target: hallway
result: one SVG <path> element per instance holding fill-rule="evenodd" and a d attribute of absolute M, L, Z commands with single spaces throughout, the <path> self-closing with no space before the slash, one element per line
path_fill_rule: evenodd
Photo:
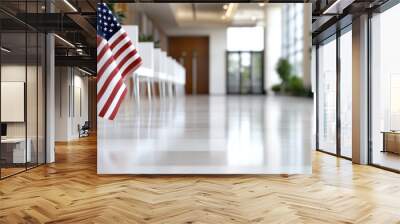
<path fill-rule="evenodd" d="M 311 149 L 313 109 L 313 103 L 311 99 L 294 97 L 237 96 L 189 96 L 183 98 L 154 100 L 150 102 L 143 100 L 138 105 L 131 101 L 126 102 L 117 119 L 113 122 L 100 120 L 98 134 L 99 173 L 104 174 L 273 174 L 285 173 L 290 174 L 311 173 Z"/>

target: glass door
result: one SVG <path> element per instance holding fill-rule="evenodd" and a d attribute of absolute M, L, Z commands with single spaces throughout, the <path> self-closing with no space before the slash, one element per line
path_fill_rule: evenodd
<path fill-rule="evenodd" d="M 264 94 L 263 56 L 263 52 L 257 52 L 247 51 L 245 52 L 227 52 L 227 90 L 228 94 Z"/>
<path fill-rule="evenodd" d="M 227 58 L 227 63 L 228 79 L 228 83 L 227 87 L 228 89 L 228 93 L 239 93 L 240 91 L 240 53 L 235 53 L 231 52 L 233 53 L 228 53 Z"/>
<path fill-rule="evenodd" d="M 325 43 L 319 46 L 318 51 L 318 106 L 318 149 L 329 153 L 336 154 L 337 150 L 337 139 L 336 134 L 337 130 L 336 115 L 336 105 L 337 97 L 336 79 L 337 75 L 336 68 L 336 35 Z"/>

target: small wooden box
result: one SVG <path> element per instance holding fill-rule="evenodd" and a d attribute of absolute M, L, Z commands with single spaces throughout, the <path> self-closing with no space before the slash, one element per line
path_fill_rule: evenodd
<path fill-rule="evenodd" d="M 400 154 L 400 132 L 382 132 L 383 134 L 383 151 L 386 152 L 390 152 L 398 154 Z"/>

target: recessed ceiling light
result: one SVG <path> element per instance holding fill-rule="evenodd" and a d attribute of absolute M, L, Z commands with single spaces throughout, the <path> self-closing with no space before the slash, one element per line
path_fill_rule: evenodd
<path fill-rule="evenodd" d="M 64 0 L 64 3 L 68 5 L 73 11 L 78 12 L 78 11 L 68 0 Z"/>
<path fill-rule="evenodd" d="M 325 10 L 324 10 L 322 14 L 328 14 L 332 13 L 332 9 L 334 12 L 333 14 L 339 14 L 335 12 L 338 10 L 337 9 L 337 7 L 339 7 L 341 2 L 343 1 L 341 0 L 335 0 L 337 1 L 333 2 L 333 4 L 332 4 Z M 345 0 L 344 2 L 346 2 Z"/>
<path fill-rule="evenodd" d="M 0 50 L 4 52 L 9 53 L 12 51 L 6 48 L 2 47 L 1 46 Z"/>
<path fill-rule="evenodd" d="M 265 3 L 259 3 L 260 8 L 261 7 L 264 7 L 265 5 Z"/>
<path fill-rule="evenodd" d="M 78 67 L 78 70 L 82 71 L 81 72 L 90 76 L 94 75 L 93 74 L 83 69 Z"/>
<path fill-rule="evenodd" d="M 73 48 L 75 48 L 75 45 L 74 45 L 70 42 L 60 36 L 56 34 L 53 35 L 63 42 Z"/>
<path fill-rule="evenodd" d="M 233 12 L 235 5 L 234 3 L 230 3 L 226 6 L 228 6 L 226 12 L 225 11 L 225 16 L 226 18 L 230 18 Z"/>
<path fill-rule="evenodd" d="M 227 10 L 229 6 L 226 4 L 224 4 L 223 7 L 224 10 Z"/>

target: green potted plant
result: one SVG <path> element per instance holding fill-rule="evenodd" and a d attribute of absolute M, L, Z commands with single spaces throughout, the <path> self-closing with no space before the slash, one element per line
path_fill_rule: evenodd
<path fill-rule="evenodd" d="M 285 93 L 287 90 L 292 71 L 292 67 L 290 63 L 287 59 L 283 58 L 280 58 L 278 62 L 276 67 L 276 71 L 278 74 L 281 80 L 280 89 L 279 87 L 280 92 Z"/>
<path fill-rule="evenodd" d="M 281 83 L 276 85 L 272 86 L 272 91 L 278 94 L 297 96 L 301 96 L 312 97 L 312 93 L 311 89 L 304 87 L 304 84 L 302 78 L 298 77 L 297 75 L 293 74 L 292 67 L 292 66 L 288 60 L 284 58 L 280 58 L 278 62 L 276 67 L 276 71 L 281 79 Z"/>
<path fill-rule="evenodd" d="M 154 39 L 152 35 L 150 35 L 140 34 L 139 37 L 139 41 L 142 42 L 154 42 Z"/>

